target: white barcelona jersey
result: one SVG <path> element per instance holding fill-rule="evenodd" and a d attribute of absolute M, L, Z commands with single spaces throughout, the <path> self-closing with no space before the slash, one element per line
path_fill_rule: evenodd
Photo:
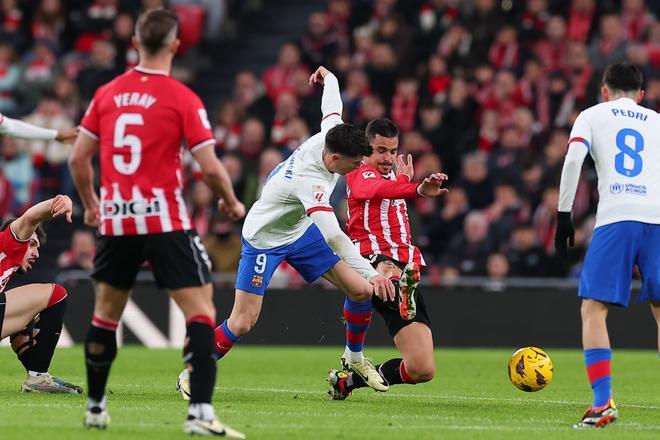
<path fill-rule="evenodd" d="M 588 149 L 595 163 L 598 177 L 599 200 L 595 227 L 622 221 L 635 221 L 660 225 L 660 114 L 638 105 L 631 98 L 621 98 L 616 100 L 598 104 L 585 110 L 578 115 L 571 132 L 569 143 L 580 142 Z"/>
<path fill-rule="evenodd" d="M 249 244 L 258 249 L 270 249 L 292 243 L 302 236 L 312 224 L 309 214 L 317 210 L 334 211 L 329 202 L 329 198 L 337 182 L 339 175 L 328 171 L 322 159 L 326 133 L 333 127 L 342 123 L 341 115 L 342 107 L 337 78 L 331 74 L 325 78 L 322 106 L 323 119 L 321 123 L 321 131 L 304 142 L 290 157 L 275 168 L 264 186 L 260 197 L 251 208 L 246 217 L 242 232 L 243 237 Z"/>

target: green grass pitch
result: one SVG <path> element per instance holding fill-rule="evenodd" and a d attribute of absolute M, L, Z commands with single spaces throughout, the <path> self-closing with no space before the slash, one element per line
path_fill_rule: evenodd
<path fill-rule="evenodd" d="M 570 428 L 587 407 L 591 397 L 580 350 L 547 349 L 554 362 L 555 373 L 553 381 L 546 389 L 536 393 L 522 393 L 509 384 L 505 367 L 512 350 L 478 349 L 440 349 L 436 352 L 437 374 L 432 382 L 415 386 L 401 385 L 393 387 L 386 393 L 376 393 L 368 389 L 357 390 L 346 402 L 327 400 L 324 379 L 328 368 L 337 366 L 341 348 L 239 346 L 220 362 L 215 398 L 217 411 L 221 419 L 254 439 L 444 439 L 543 438 L 660 439 L 660 359 L 654 351 L 614 350 L 613 385 L 621 419 L 604 430 L 584 432 Z M 110 428 L 106 432 L 88 431 L 82 428 L 84 397 L 80 395 L 30 395 L 17 392 L 25 375 L 9 347 L 0 350 L 0 439 L 156 439 L 185 438 L 182 428 L 186 405 L 173 388 L 180 369 L 180 352 L 176 350 L 150 350 L 139 347 L 122 347 L 110 377 L 109 411 L 112 417 Z M 78 383 L 85 383 L 82 349 L 58 349 L 51 369 L 52 373 Z M 367 354 L 378 362 L 397 355 L 393 349 L 367 348 Z"/>

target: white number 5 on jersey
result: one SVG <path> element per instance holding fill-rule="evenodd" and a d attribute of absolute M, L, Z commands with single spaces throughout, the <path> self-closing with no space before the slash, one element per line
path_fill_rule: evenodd
<path fill-rule="evenodd" d="M 136 113 L 124 113 L 119 116 L 116 121 L 114 130 L 113 147 L 120 148 L 130 147 L 130 157 L 127 163 L 125 159 L 125 155 L 120 153 L 113 154 L 112 163 L 116 170 L 120 173 L 126 175 L 130 175 L 135 173 L 140 165 L 142 145 L 141 141 L 136 135 L 126 134 L 126 128 L 130 125 L 144 125 L 143 115 Z"/>

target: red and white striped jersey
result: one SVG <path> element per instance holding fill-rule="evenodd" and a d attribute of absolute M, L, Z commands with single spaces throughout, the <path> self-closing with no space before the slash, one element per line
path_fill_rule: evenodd
<path fill-rule="evenodd" d="M 10 278 L 19 268 L 28 250 L 28 246 L 29 240 L 25 241 L 18 240 L 13 233 L 9 225 L 5 230 L 0 232 L 0 292 L 3 292 Z"/>
<path fill-rule="evenodd" d="M 395 176 L 393 172 L 384 177 L 374 168 L 363 163 L 359 168 L 346 175 L 348 211 L 348 235 L 359 247 L 361 255 L 366 256 L 376 254 L 382 254 L 402 263 L 415 261 L 422 267 L 426 265 L 420 250 L 412 244 L 409 221 L 405 199 L 411 199 L 421 197 L 417 192 L 418 183 L 410 183 L 407 175 Z"/>
<path fill-rule="evenodd" d="M 136 67 L 98 89 L 81 123 L 81 131 L 100 141 L 101 187 L 100 191 L 101 209 L 100 235 L 118 236 L 125 235 L 140 235 L 191 229 L 191 223 L 183 197 L 182 166 L 182 142 L 192 152 L 202 148 L 214 146 L 215 142 L 204 106 L 199 97 L 187 87 L 164 72 Z"/>

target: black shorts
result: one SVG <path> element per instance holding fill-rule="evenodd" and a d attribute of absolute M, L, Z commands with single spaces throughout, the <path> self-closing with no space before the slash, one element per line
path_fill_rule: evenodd
<path fill-rule="evenodd" d="M 411 320 L 404 320 L 400 315 L 398 305 L 396 301 L 392 301 L 384 302 L 380 299 L 374 296 L 372 300 L 373 307 L 383 318 L 390 334 L 393 337 L 403 328 L 414 322 L 419 322 L 431 327 L 429 315 L 419 288 L 416 293 L 416 316 Z"/>
<path fill-rule="evenodd" d="M 385 302 L 375 296 L 372 297 L 372 301 L 373 307 L 383 318 L 390 334 L 393 337 L 403 328 L 414 322 L 419 322 L 431 327 L 429 315 L 419 288 L 416 293 L 416 316 L 411 320 L 404 320 L 400 315 L 398 305 L 396 301 L 391 301 Z M 375 269 L 379 263 L 385 261 L 391 262 L 401 269 L 405 268 L 405 264 L 388 257 L 381 254 L 377 254 L 367 257 Z"/>
<path fill-rule="evenodd" d="M 175 289 L 205 285 L 211 282 L 210 261 L 205 249 L 199 237 L 195 231 L 189 230 L 145 235 L 109 236 L 100 236 L 97 240 L 97 252 L 94 259 L 94 267 L 91 277 L 96 280 L 104 282 L 116 288 L 129 289 L 133 287 L 138 271 L 145 261 L 150 263 L 158 288 Z"/>

